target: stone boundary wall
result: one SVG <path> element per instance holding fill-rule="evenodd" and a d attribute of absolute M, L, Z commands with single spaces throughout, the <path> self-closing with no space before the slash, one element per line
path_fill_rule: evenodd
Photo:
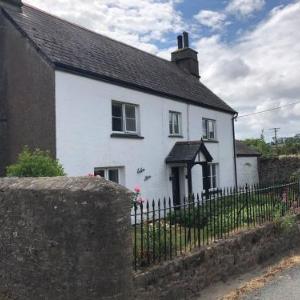
<path fill-rule="evenodd" d="M 198 299 L 202 289 L 220 280 L 226 281 L 232 275 L 244 273 L 269 259 L 274 256 L 300 245 L 300 234 L 297 226 L 286 234 L 273 224 L 268 224 L 259 228 L 240 233 L 229 239 L 220 241 L 210 247 L 205 247 L 201 250 L 189 255 L 184 258 L 178 258 L 163 265 L 157 266 L 144 273 L 135 274 L 134 282 L 135 290 L 135 299 L 140 300 L 147 300 L 160 299 L 164 300 L 183 299 Z"/>
<path fill-rule="evenodd" d="M 0 179 L 0 295 L 8 299 L 55 300 L 131 300 L 132 284 L 132 248 L 130 216 L 131 205 L 130 195 L 126 189 L 103 179 L 87 177 L 81 178 L 62 178 L 20 179 Z"/>
<path fill-rule="evenodd" d="M 280 158 L 259 158 L 258 163 L 259 179 L 261 184 L 269 185 L 269 184 L 289 182 L 292 175 L 300 169 L 300 157 L 282 157 Z"/>

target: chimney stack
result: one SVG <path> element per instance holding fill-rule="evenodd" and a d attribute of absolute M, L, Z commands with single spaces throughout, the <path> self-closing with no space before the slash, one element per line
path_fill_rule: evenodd
<path fill-rule="evenodd" d="M 195 50 L 189 48 L 189 36 L 187 32 L 183 32 L 183 34 L 178 36 L 177 38 L 178 44 L 178 49 L 171 54 L 171 61 L 174 63 L 185 72 L 196 77 L 196 78 L 200 79 L 199 73 L 198 54 Z"/>
<path fill-rule="evenodd" d="M 14 7 L 17 8 L 21 8 L 23 5 L 22 0 L 0 0 L 0 6 L 4 6 L 12 8 Z"/>

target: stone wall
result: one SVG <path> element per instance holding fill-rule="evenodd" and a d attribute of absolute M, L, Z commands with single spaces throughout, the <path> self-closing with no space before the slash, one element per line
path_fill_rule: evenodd
<path fill-rule="evenodd" d="M 268 185 L 269 184 L 288 182 L 293 173 L 300 170 L 300 157 L 283 157 L 279 158 L 260 158 L 258 166 L 260 183 Z"/>
<path fill-rule="evenodd" d="M 132 267 L 131 263 L 132 253 L 130 222 L 130 195 L 126 189 L 100 178 L 62 178 L 26 179 L 0 179 L 0 294 L 7 295 L 9 299 L 53 300 L 94 300 L 131 299 Z"/>
<path fill-rule="evenodd" d="M 144 273 L 136 274 L 134 279 L 135 289 L 135 299 L 142 300 L 147 300 L 160 299 L 164 300 L 183 299 L 198 299 L 202 289 L 217 281 L 222 280 L 226 281 L 232 275 L 243 273 L 277 255 L 300 244 L 300 236 L 297 225 L 289 232 L 282 232 L 279 228 L 272 224 L 266 226 L 240 233 L 232 238 L 227 240 L 220 241 L 210 247 L 206 247 L 184 258 L 178 258 L 163 265 L 154 267 L 150 270 Z"/>

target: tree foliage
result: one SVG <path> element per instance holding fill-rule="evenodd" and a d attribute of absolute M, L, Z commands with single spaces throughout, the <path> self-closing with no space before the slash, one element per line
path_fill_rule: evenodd
<path fill-rule="evenodd" d="M 262 139 L 247 139 L 243 141 L 243 142 L 247 144 L 248 146 L 253 148 L 261 153 L 263 157 L 270 157 L 274 155 L 271 145 L 265 142 L 265 140 L 261 138 Z"/>
<path fill-rule="evenodd" d="M 20 154 L 19 154 L 17 162 L 11 166 L 7 167 L 7 177 L 48 177 L 63 176 L 65 175 L 64 170 L 62 166 L 58 160 L 53 159 L 48 151 L 43 151 L 39 149 L 36 149 L 32 151 L 26 146 Z"/>
<path fill-rule="evenodd" d="M 265 141 L 263 136 L 259 139 L 247 139 L 242 142 L 246 143 L 249 146 L 257 150 L 261 153 L 263 157 L 274 157 L 280 155 L 299 155 L 300 153 L 300 138 L 298 135 L 294 137 L 284 138 L 279 138 L 276 146 L 275 142 L 269 143 Z"/>

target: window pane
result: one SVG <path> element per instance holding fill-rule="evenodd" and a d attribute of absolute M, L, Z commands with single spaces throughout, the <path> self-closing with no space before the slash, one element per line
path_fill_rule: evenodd
<path fill-rule="evenodd" d="M 119 183 L 119 174 L 118 169 L 110 169 L 109 171 L 108 169 L 108 174 L 109 178 L 108 178 L 109 180 L 114 182 Z"/>
<path fill-rule="evenodd" d="M 171 122 L 169 124 L 169 133 L 172 134 L 173 134 L 173 126 Z"/>
<path fill-rule="evenodd" d="M 126 119 L 126 131 L 135 132 L 136 132 L 136 120 L 134 119 Z"/>
<path fill-rule="evenodd" d="M 215 125 L 214 127 L 214 121 L 209 120 L 208 123 L 209 138 L 212 139 L 216 138 L 215 137 L 214 130 Z"/>
<path fill-rule="evenodd" d="M 112 119 L 112 130 L 115 131 L 123 131 L 123 123 L 122 118 L 114 117 Z"/>
<path fill-rule="evenodd" d="M 212 171 L 211 175 L 214 176 L 216 176 L 216 166 L 214 163 L 212 166 Z"/>
<path fill-rule="evenodd" d="M 113 117 L 117 117 L 122 118 L 122 104 L 118 103 L 112 103 L 112 115 Z"/>
<path fill-rule="evenodd" d="M 133 105 L 125 105 L 125 114 L 126 118 L 134 118 L 135 120 L 135 113 L 136 107 Z"/>
<path fill-rule="evenodd" d="M 173 134 L 173 119 L 172 121 L 173 117 L 173 116 L 172 112 L 169 112 L 169 133 L 172 134 Z"/>
<path fill-rule="evenodd" d="M 95 170 L 94 173 L 95 176 L 99 175 L 100 176 L 104 178 L 105 176 L 105 171 L 103 170 Z"/>
<path fill-rule="evenodd" d="M 175 134 L 179 134 L 179 115 L 178 113 L 174 113 L 174 132 Z"/>
<path fill-rule="evenodd" d="M 203 138 L 206 139 L 207 139 L 207 120 L 202 120 L 203 134 Z"/>
<path fill-rule="evenodd" d="M 216 176 L 213 176 L 212 179 L 212 188 L 216 188 L 217 187 L 217 183 Z"/>

